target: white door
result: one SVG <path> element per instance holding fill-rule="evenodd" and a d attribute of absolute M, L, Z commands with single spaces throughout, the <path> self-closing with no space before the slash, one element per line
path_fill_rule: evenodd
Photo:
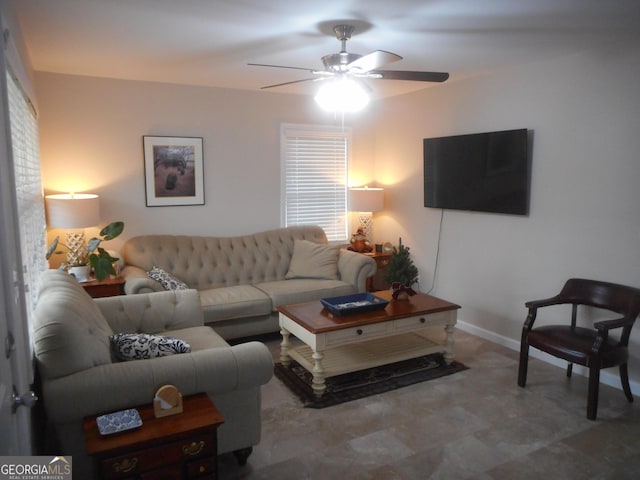
<path fill-rule="evenodd" d="M 6 358 L 5 351 L 5 342 L 9 341 L 6 325 L 6 317 L 5 312 L 2 312 L 2 317 L 0 317 L 0 338 L 2 341 L 2 349 L 0 361 L 0 455 L 9 455 L 13 454 L 12 447 L 17 441 L 15 434 L 16 429 L 15 418 L 11 413 L 11 395 L 13 382 L 13 378 L 10 360 Z M 4 298 L 0 297 L 1 305 L 5 305 Z"/>
<path fill-rule="evenodd" d="M 13 180 L 12 156 L 8 125 L 9 117 L 7 102 L 4 59 L 0 55 L 0 155 L 0 253 L 0 332 L 0 456 L 11 455 L 32 455 L 30 410 L 21 405 L 14 409 L 14 404 L 31 403 L 30 386 L 33 377 L 26 308 L 24 285 L 18 228 L 18 221 L 16 191 Z M 14 391 L 18 402 L 14 402 Z"/>
<path fill-rule="evenodd" d="M 2 228 L 6 223 L 4 208 L 0 212 L 2 219 L 0 223 L 0 251 L 7 252 L 0 260 L 0 425 L 0 456 L 13 455 L 32 455 L 30 428 L 30 410 L 21 404 L 33 405 L 33 397 L 29 389 L 32 375 L 28 339 L 24 321 L 21 295 L 18 285 L 19 273 L 15 270 L 16 264 L 8 258 L 14 256 L 9 252 L 15 252 L 10 245 L 16 245 L 11 241 L 10 229 Z"/>

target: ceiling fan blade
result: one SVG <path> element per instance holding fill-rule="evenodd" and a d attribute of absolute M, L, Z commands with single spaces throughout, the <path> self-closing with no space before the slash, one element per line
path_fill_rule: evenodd
<path fill-rule="evenodd" d="M 304 79 L 292 81 L 261 87 L 261 89 L 266 89 L 283 86 L 291 84 L 299 83 L 308 81 L 317 80 L 319 80 L 316 78 L 306 78 Z"/>
<path fill-rule="evenodd" d="M 377 70 L 369 72 L 369 73 L 382 75 L 382 79 L 415 81 L 434 82 L 445 82 L 449 77 L 449 73 L 439 72 L 402 71 Z"/>
<path fill-rule="evenodd" d="M 309 72 L 314 72 L 314 69 L 305 68 L 288 66 L 277 65 L 265 64 L 249 63 L 246 65 L 253 66 L 267 67 L 278 68 L 283 68 L 290 69 L 301 70 Z"/>
<path fill-rule="evenodd" d="M 347 70 L 356 73 L 365 73 L 393 62 L 401 60 L 403 57 L 387 51 L 378 50 L 361 57 L 353 61 L 347 65 Z"/>

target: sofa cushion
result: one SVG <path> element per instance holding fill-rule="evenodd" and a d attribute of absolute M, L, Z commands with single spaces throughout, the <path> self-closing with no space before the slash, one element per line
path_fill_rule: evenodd
<path fill-rule="evenodd" d="M 209 326 L 199 326 L 180 329 L 169 330 L 159 333 L 162 335 L 180 339 L 189 344 L 192 352 L 214 348 L 228 348 L 229 346 L 227 342 L 221 337 Z"/>
<path fill-rule="evenodd" d="M 294 279 L 271 282 L 264 282 L 255 286 L 271 297 L 274 310 L 278 306 L 287 304 L 304 302 L 316 300 L 323 298 L 346 295 L 357 293 L 355 287 L 348 283 L 337 280 L 309 279 Z"/>
<path fill-rule="evenodd" d="M 182 353 L 189 353 L 191 350 L 191 346 L 183 340 L 167 336 L 163 336 L 140 333 L 117 333 L 109 337 L 112 349 L 116 358 L 120 360 L 134 360 L 154 358 L 159 357 Z"/>
<path fill-rule="evenodd" d="M 220 321 L 236 318 L 243 318 L 270 314 L 272 305 L 271 300 L 267 294 L 251 285 L 236 285 L 238 286 L 224 287 L 211 289 L 200 291 L 200 299 L 206 321 L 213 319 Z"/>
<path fill-rule="evenodd" d="M 339 248 L 304 240 L 295 240 L 291 260 L 288 271 L 284 278 L 288 279 L 307 278 L 334 280 L 338 280 L 338 269 L 337 264 L 339 252 Z"/>
<path fill-rule="evenodd" d="M 161 284 L 165 290 L 185 290 L 189 289 L 188 285 L 170 273 L 159 267 L 153 266 L 151 270 L 146 274 L 151 278 Z"/>

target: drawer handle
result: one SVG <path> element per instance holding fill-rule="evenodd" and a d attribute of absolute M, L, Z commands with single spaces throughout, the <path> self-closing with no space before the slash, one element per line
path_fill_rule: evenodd
<path fill-rule="evenodd" d="M 356 333 L 358 334 L 356 335 L 361 335 L 363 334 L 363 330 L 361 329 L 357 329 Z"/>
<path fill-rule="evenodd" d="M 420 321 L 420 323 L 424 324 L 426 321 L 427 320 L 423 317 L 421 317 L 419 321 Z"/>
<path fill-rule="evenodd" d="M 135 457 L 130 459 L 129 458 L 125 459 L 121 462 L 117 462 L 113 464 L 113 468 L 116 473 L 124 473 L 129 472 L 136 468 L 139 460 Z"/>
<path fill-rule="evenodd" d="M 197 455 L 202 452 L 206 444 L 205 441 L 203 441 L 195 442 L 195 441 L 190 444 L 186 445 L 185 444 L 182 448 L 183 454 L 193 456 Z"/>

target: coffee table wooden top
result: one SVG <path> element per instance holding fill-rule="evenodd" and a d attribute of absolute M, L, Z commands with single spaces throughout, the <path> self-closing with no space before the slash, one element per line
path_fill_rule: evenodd
<path fill-rule="evenodd" d="M 335 315 L 325 308 L 320 301 L 316 301 L 278 306 L 277 310 L 309 331 L 315 334 L 377 323 L 420 315 L 424 315 L 459 309 L 460 306 L 433 296 L 419 293 L 406 300 L 391 300 L 391 290 L 373 292 L 373 294 L 390 301 L 385 309 L 341 316 Z"/>

